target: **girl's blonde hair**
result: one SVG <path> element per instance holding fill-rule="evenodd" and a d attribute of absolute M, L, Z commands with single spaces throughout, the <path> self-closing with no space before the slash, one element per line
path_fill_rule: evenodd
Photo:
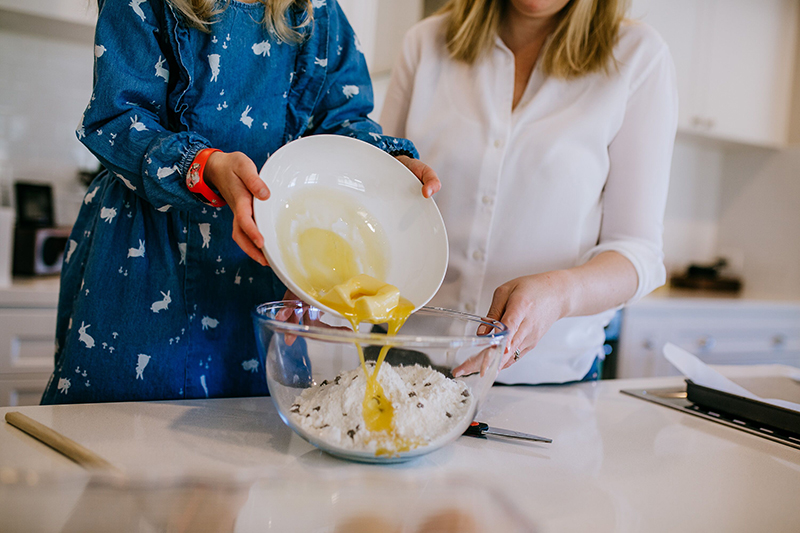
<path fill-rule="evenodd" d="M 299 42 L 304 38 L 299 30 L 313 22 L 313 8 L 311 0 L 256 0 L 266 6 L 265 24 L 280 40 L 288 42 Z M 230 0 L 221 8 L 215 8 L 216 0 L 168 0 L 185 18 L 190 25 L 203 31 L 207 31 L 213 17 L 228 7 Z M 289 25 L 288 12 L 294 5 L 306 13 L 302 23 L 298 26 Z"/>
<path fill-rule="evenodd" d="M 558 15 L 556 26 L 549 42 L 540 53 L 540 62 L 544 73 L 559 78 L 568 79 L 599 71 L 608 73 L 610 64 L 616 66 L 613 49 L 618 37 L 619 29 L 627 8 L 628 0 L 570 0 Z M 448 50 L 453 58 L 472 64 L 493 46 L 509 0 L 449 0 L 439 13 L 447 14 L 445 36 Z"/>

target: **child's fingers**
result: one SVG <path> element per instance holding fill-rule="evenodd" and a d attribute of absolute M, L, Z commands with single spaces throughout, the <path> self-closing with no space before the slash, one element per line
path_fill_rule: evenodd
<path fill-rule="evenodd" d="M 433 169 L 423 162 L 404 155 L 401 155 L 396 158 L 405 165 L 423 184 L 422 190 L 424 198 L 429 198 L 441 189 L 441 183 L 437 175 Z"/>
<path fill-rule="evenodd" d="M 423 184 L 423 196 L 429 198 L 441 189 L 441 182 L 433 169 L 426 164 L 415 160 L 418 165 L 418 172 L 414 172 Z"/>
<path fill-rule="evenodd" d="M 242 230 L 240 226 L 234 222 L 233 235 L 233 239 L 248 256 L 263 266 L 268 266 L 267 260 L 263 253 Z"/>
<path fill-rule="evenodd" d="M 241 230 L 253 243 L 259 250 L 263 245 L 263 237 L 260 233 L 254 219 L 252 204 L 252 198 L 248 192 L 243 191 L 238 195 L 238 199 L 234 208 L 234 224 L 237 224 Z"/>
<path fill-rule="evenodd" d="M 269 198 L 270 192 L 263 180 L 259 176 L 257 173 L 252 172 L 242 175 L 240 178 L 246 187 L 253 196 L 261 200 L 265 200 Z"/>

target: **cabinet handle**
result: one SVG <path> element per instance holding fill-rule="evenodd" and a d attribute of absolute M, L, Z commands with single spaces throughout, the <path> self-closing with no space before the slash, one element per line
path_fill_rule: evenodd
<path fill-rule="evenodd" d="M 712 350 L 716 342 L 714 338 L 710 336 L 709 336 L 698 339 L 697 344 L 698 348 L 704 351 Z"/>
<path fill-rule="evenodd" d="M 773 336 L 772 340 L 772 344 L 773 348 L 783 348 L 785 345 L 787 340 L 785 335 L 781 334 L 777 334 Z"/>
<path fill-rule="evenodd" d="M 695 127 L 707 130 L 713 129 L 716 125 L 716 121 L 711 118 L 706 118 L 699 116 L 695 116 L 691 118 L 691 125 Z"/>

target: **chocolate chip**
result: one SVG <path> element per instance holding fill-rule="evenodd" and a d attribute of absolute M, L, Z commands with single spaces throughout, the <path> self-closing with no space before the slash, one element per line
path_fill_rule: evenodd
<path fill-rule="evenodd" d="M 413 392 L 409 392 L 408 395 L 409 397 L 413 397 L 416 396 L 416 392 L 412 391 Z"/>
<path fill-rule="evenodd" d="M 352 439 L 353 439 L 355 434 L 355 430 L 348 430 L 347 435 Z"/>
<path fill-rule="evenodd" d="M 299 404 L 293 404 L 290 409 L 290 412 L 295 413 L 299 413 L 300 409 L 300 408 Z"/>
<path fill-rule="evenodd" d="M 342 413 L 342 416 L 346 417 L 347 415 L 348 417 L 347 413 Z"/>
<path fill-rule="evenodd" d="M 448 418 L 452 418 L 452 414 L 448 412 L 445 413 Z"/>
<path fill-rule="evenodd" d="M 310 417 L 310 414 L 306 414 L 305 417 Z"/>
<path fill-rule="evenodd" d="M 431 383 L 428 382 L 423 385 L 426 387 L 431 386 Z"/>
<path fill-rule="evenodd" d="M 323 386 L 328 385 L 328 381 L 327 380 L 323 380 L 323 381 L 320 386 Z"/>
<path fill-rule="evenodd" d="M 355 380 L 357 377 L 358 376 L 353 376 L 352 380 Z"/>
<path fill-rule="evenodd" d="M 316 406 L 311 410 L 315 411 L 319 411 L 321 408 L 321 406 Z"/>
<path fill-rule="evenodd" d="M 421 402 L 417 404 L 418 409 L 419 408 L 423 408 L 424 406 Z"/>
<path fill-rule="evenodd" d="M 465 399 L 461 401 L 462 404 L 466 404 L 467 402 L 467 400 Z"/>
<path fill-rule="evenodd" d="M 470 395 L 468 391 L 468 390 L 464 389 L 466 390 L 462 391 L 461 395 L 465 397 L 469 397 Z"/>
<path fill-rule="evenodd" d="M 340 376 L 336 376 L 336 378 L 334 380 L 334 384 L 337 384 L 338 385 L 340 381 L 341 377 Z"/>
<path fill-rule="evenodd" d="M 322 429 L 330 426 L 329 425 L 329 424 L 325 424 L 323 425 L 318 429 Z"/>

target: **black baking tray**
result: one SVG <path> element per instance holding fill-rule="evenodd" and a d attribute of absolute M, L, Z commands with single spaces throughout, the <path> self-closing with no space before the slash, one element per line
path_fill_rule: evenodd
<path fill-rule="evenodd" d="M 794 411 L 698 385 L 687 379 L 685 384 L 665 388 L 635 389 L 620 390 L 621 393 L 686 413 L 719 424 L 794 448 L 800 449 L 800 415 Z M 798 392 L 799 384 L 787 377 L 769 378 L 740 379 L 741 384 L 759 396 L 775 396 L 796 402 L 800 399 Z"/>
<path fill-rule="evenodd" d="M 800 436 L 800 412 L 795 411 L 778 406 L 699 385 L 687 378 L 686 383 L 687 400 L 706 409 L 712 409 L 733 418 L 766 428 L 773 431 L 777 430 Z"/>

